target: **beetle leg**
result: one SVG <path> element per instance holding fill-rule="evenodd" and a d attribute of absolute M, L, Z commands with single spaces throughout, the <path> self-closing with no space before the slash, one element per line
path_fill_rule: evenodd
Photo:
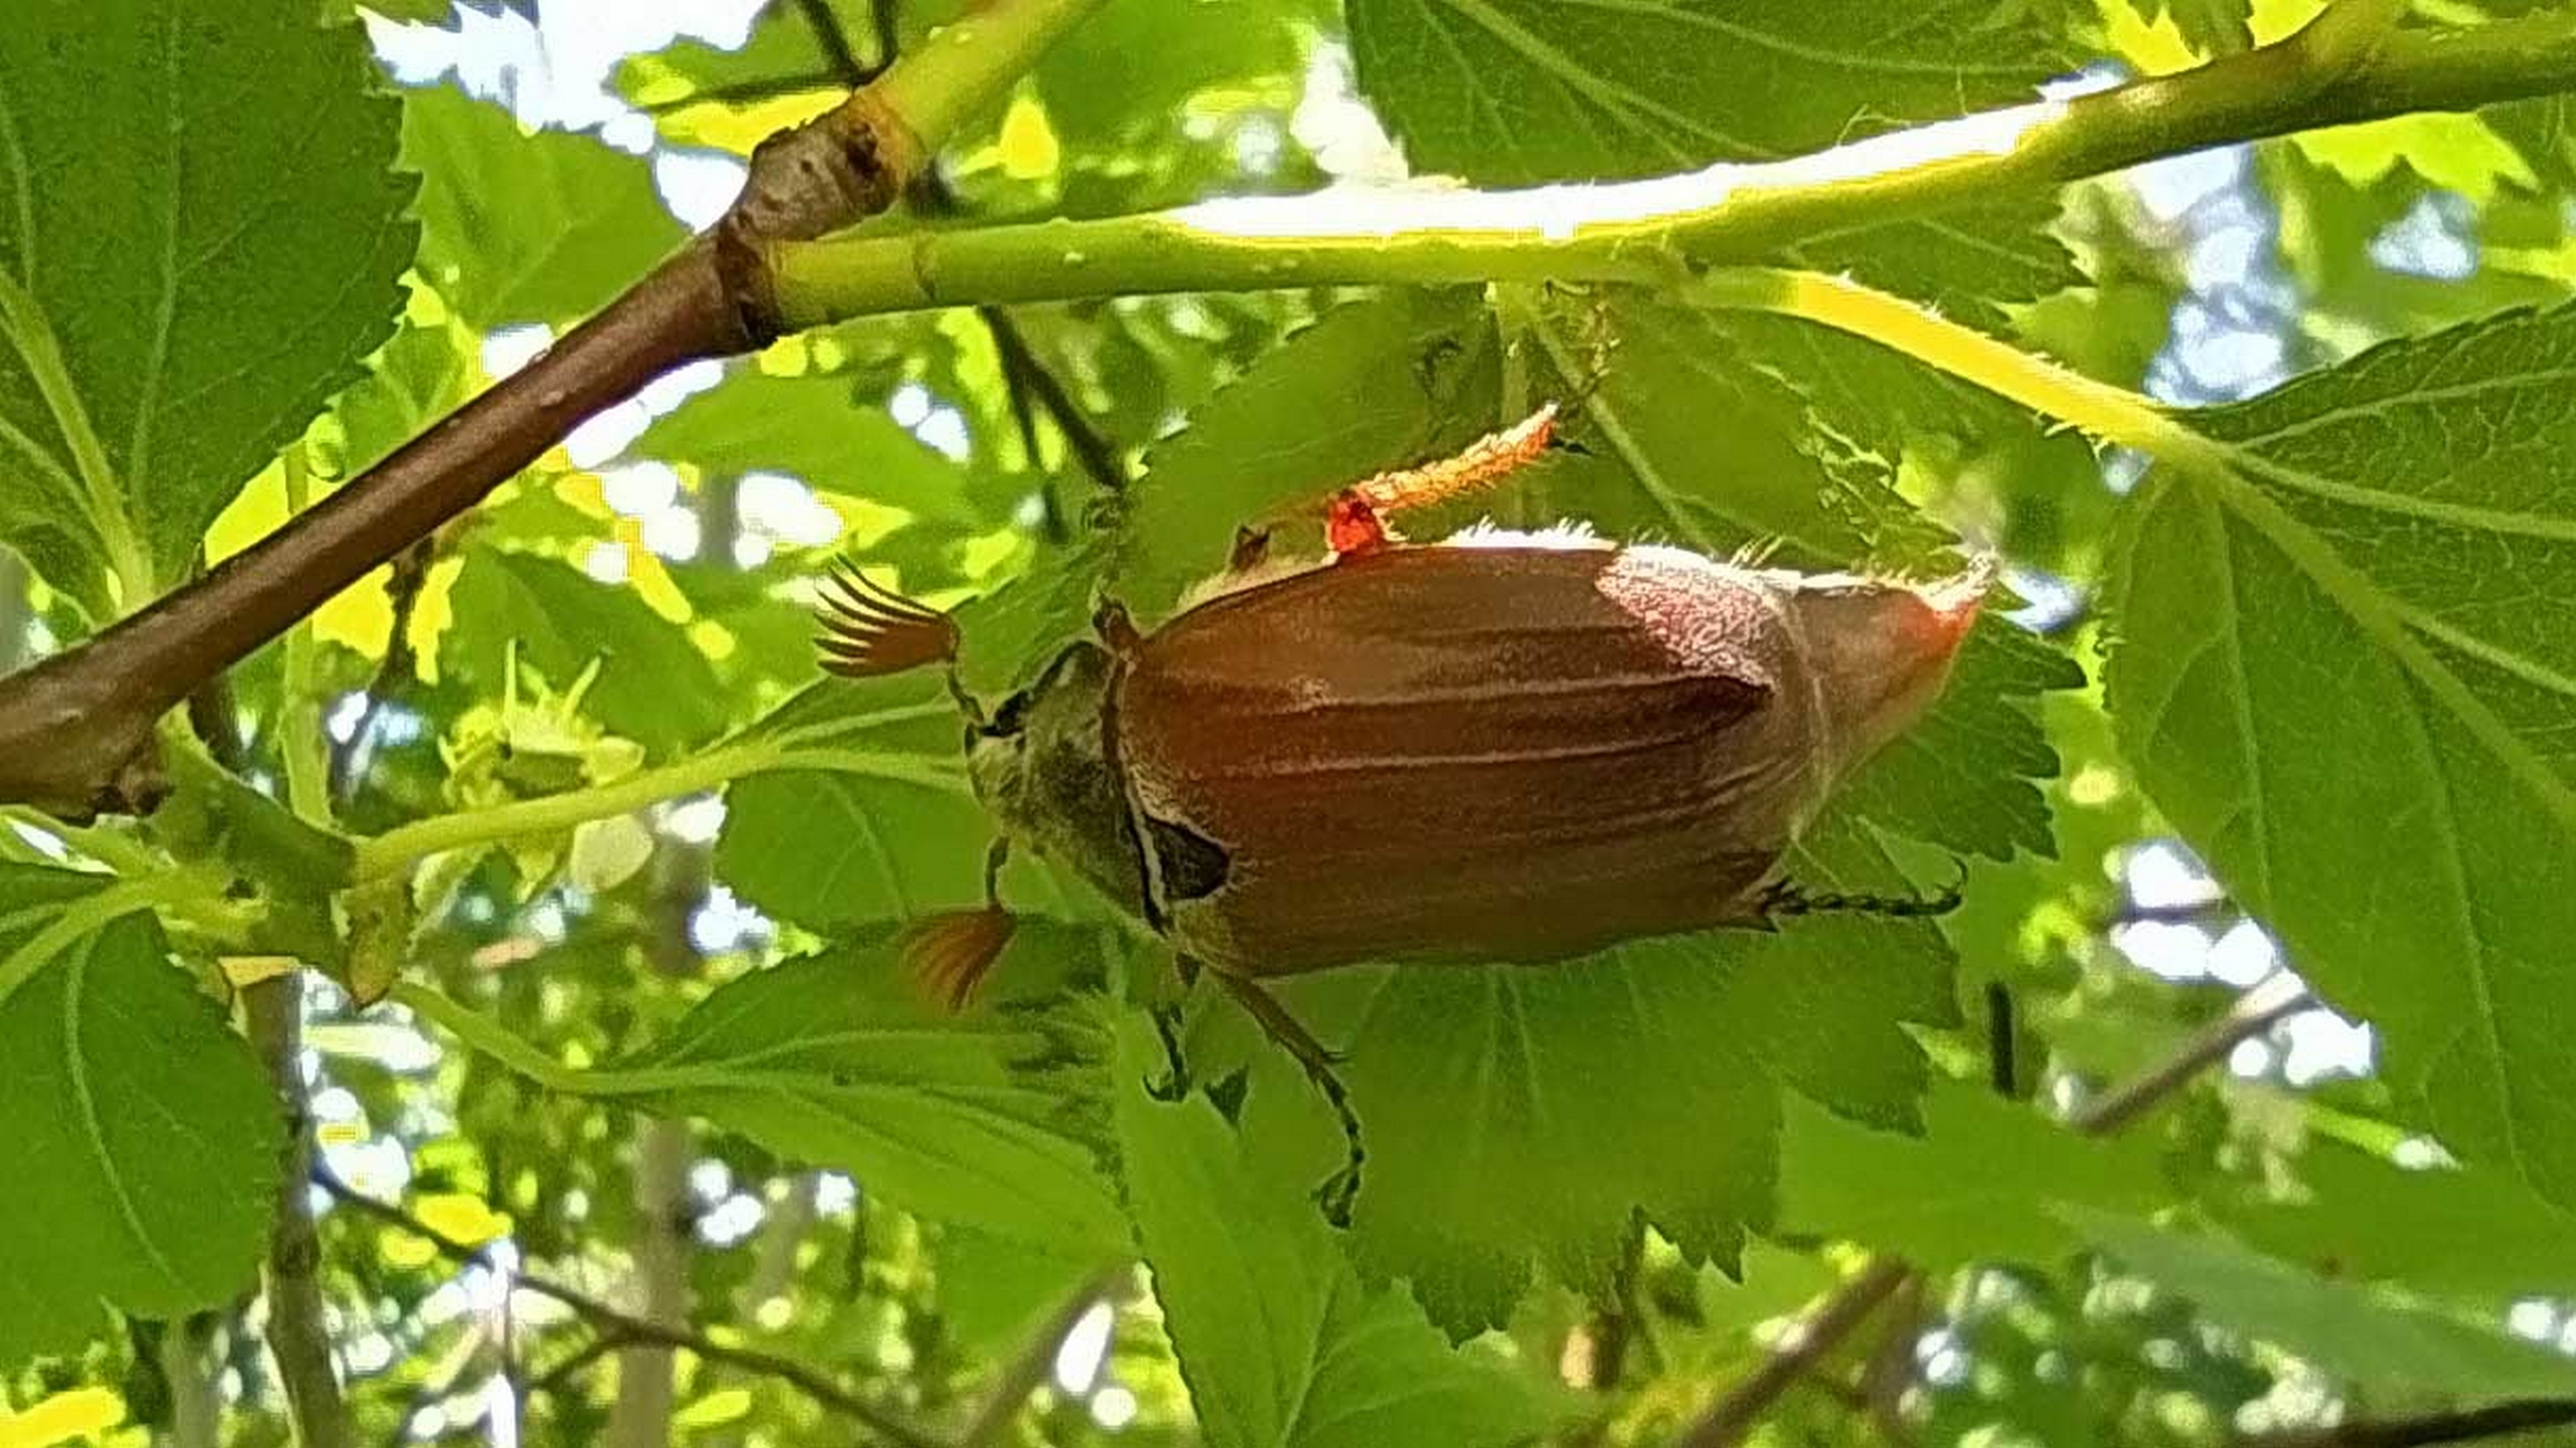
<path fill-rule="evenodd" d="M 1949 914 L 1961 906 L 1966 870 L 1962 861 L 1952 882 L 1936 894 L 1911 896 L 1868 893 L 1812 893 L 1785 879 L 1764 888 L 1756 905 L 1765 917 L 1849 913 L 1895 918 L 1932 918 Z"/>
<path fill-rule="evenodd" d="M 1338 1228 L 1348 1228 L 1366 1157 L 1359 1120 L 1334 1066 L 1339 1057 L 1323 1045 L 1261 985 L 1249 978 L 1218 971 L 1216 977 L 1262 1028 L 1271 1041 L 1295 1059 L 1334 1112 L 1346 1140 L 1345 1165 L 1319 1185 L 1315 1196 L 1329 1223 Z"/>
<path fill-rule="evenodd" d="M 1184 1099 L 1190 1090 L 1190 1079 L 1181 1041 L 1181 1033 L 1185 1017 L 1185 1003 L 1176 1001 L 1157 1001 L 1151 1008 L 1151 1016 L 1166 1057 L 1166 1073 L 1160 1078 L 1147 1078 L 1144 1084 L 1148 1095 L 1155 1100 L 1166 1103 L 1175 1103 Z"/>
<path fill-rule="evenodd" d="M 1093 619 L 1094 630 L 1113 655 L 1122 658 L 1130 657 L 1141 642 L 1141 635 L 1123 604 L 1113 599 L 1103 598 L 1095 609 Z"/>
<path fill-rule="evenodd" d="M 1144 1083 L 1147 1094 L 1156 1100 L 1168 1103 L 1182 1101 L 1190 1090 L 1190 1076 L 1181 1040 L 1186 1021 L 1187 1008 L 1202 970 L 1196 960 L 1188 955 L 1176 955 L 1174 975 L 1179 985 L 1178 995 L 1155 1000 L 1149 1010 L 1166 1057 L 1166 1074 L 1159 1080 L 1150 1078 Z"/>
<path fill-rule="evenodd" d="M 1267 560 L 1271 538 L 1270 530 L 1240 525 L 1236 531 L 1229 558 L 1228 569 L 1229 573 L 1239 573 L 1258 568 Z"/>

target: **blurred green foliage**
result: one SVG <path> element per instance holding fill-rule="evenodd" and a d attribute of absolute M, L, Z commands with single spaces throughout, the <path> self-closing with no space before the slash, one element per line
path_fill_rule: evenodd
<path fill-rule="evenodd" d="M 0 834 L 0 1134 L 19 1177 L 0 1257 L 0 1444 L 290 1441 L 258 1285 L 285 1126 L 310 1124 L 330 1183 L 396 1205 L 391 1217 L 316 1191 L 329 1329 L 365 1441 L 839 1443 L 891 1422 L 937 1444 L 1602 1445 L 1670 1442 L 1875 1255 L 1919 1270 L 1759 1416 L 1768 1443 L 2216 1445 L 2576 1391 L 2574 974 L 2575 470 L 2569 103 L 2552 97 L 2182 156 L 2136 173 L 1808 239 L 1776 259 L 1884 286 L 2108 385 L 2197 407 L 2204 468 L 2151 467 L 1897 351 L 1791 318 L 1700 311 L 1658 291 L 1545 286 L 1161 295 L 848 320 L 648 388 L 240 668 L 160 816 L 78 829 L 19 813 Z M 1150 625 L 1225 561 L 1241 525 L 1297 519 L 1338 482 L 1451 451 L 1556 399 L 1572 445 L 1435 522 L 1556 523 L 1806 567 L 1931 572 L 1962 542 L 2003 556 L 2027 629 L 1989 614 L 1936 712 L 1853 782 L 1790 862 L 1817 888 L 1918 889 L 1965 870 L 1967 906 L 1935 924 L 1842 918 L 1626 945 L 1558 968 L 1351 969 L 1280 991 L 1336 1049 L 1372 1152 L 1352 1229 L 1329 1229 L 1310 1195 L 1342 1150 L 1327 1109 L 1228 1002 L 1202 989 L 1176 1029 L 1199 1090 L 1159 1100 L 1167 957 L 1086 888 L 1025 857 L 1000 882 L 1023 923 L 985 999 L 958 1018 L 928 1009 L 895 964 L 903 923 L 979 903 L 992 824 L 966 785 L 955 706 L 936 678 L 819 679 L 810 586 L 835 553 L 962 620 L 964 684 L 991 708 L 1118 598 Z M 441 419 L 679 244 L 665 167 L 739 154 L 957 18 L 958 4 L 771 0 L 734 48 L 689 35 L 617 62 L 607 131 L 533 127 L 446 79 L 393 87 L 358 28 L 290 7 L 255 25 L 127 1 L 0 25 L 0 576 L 0 658 L 56 648 L 250 540 Z M 2158 72 L 2284 34 L 2314 7 L 2222 0 L 1803 1 L 1113 0 L 944 150 L 936 182 L 872 229 L 1102 216 L 1412 172 L 1496 186 L 1632 177 L 1786 155 L 2023 100 L 2083 65 Z M 2246 1035 L 2112 1140 L 2070 1131 L 2070 1112 L 2205 1041 L 2239 989 L 2285 965 L 2378 1032 L 2376 1057 L 2316 1061 L 2323 1011 Z M 291 1123 L 226 1003 L 280 955 L 312 964 Z M 380 17 L 521 44 L 549 6 L 404 2 Z M 599 1304 L 669 1303 L 701 1345 L 664 1365 Z M 640 1438 L 622 1387 L 670 1371 L 675 1402 Z"/>

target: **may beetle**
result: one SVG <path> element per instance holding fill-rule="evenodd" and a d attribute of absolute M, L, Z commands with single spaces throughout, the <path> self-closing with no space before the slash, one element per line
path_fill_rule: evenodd
<path fill-rule="evenodd" d="M 1068 644 L 1026 690 L 969 728 L 970 775 L 1006 837 L 1072 869 L 1172 943 L 1188 974 L 1203 964 L 1300 1060 L 1342 1114 L 1352 1165 L 1327 1191 L 1338 1214 L 1355 1186 L 1359 1135 L 1324 1051 L 1258 982 L 1367 961 L 1553 961 L 1651 934 L 1767 924 L 1774 914 L 1817 906 L 1776 877 L 1778 861 L 1840 780 L 1917 717 L 1940 691 L 1990 578 L 1984 563 L 1934 583 L 1769 569 L 1670 547 L 1614 544 L 1580 532 L 1469 531 L 1439 544 L 1409 546 L 1386 532 L 1384 515 L 1497 478 L 1547 445 L 1547 412 L 1454 458 L 1342 488 L 1327 507 L 1328 556 L 1301 565 L 1273 563 L 1254 545 L 1173 618 L 1142 634 L 1106 604 L 1096 638 Z M 845 567 L 827 613 L 827 668 L 862 677 L 953 657 L 958 634 L 947 616 L 882 591 Z M 1009 937 L 999 903 L 915 928 L 911 963 L 959 1004 Z M 1857 901 L 1897 913 L 1944 908 L 1953 901 Z"/>

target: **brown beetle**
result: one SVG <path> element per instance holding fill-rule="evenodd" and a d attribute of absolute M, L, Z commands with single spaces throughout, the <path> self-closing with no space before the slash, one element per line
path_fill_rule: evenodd
<path fill-rule="evenodd" d="M 1205 965 L 1316 1078 L 1352 1137 L 1351 1165 L 1326 1190 L 1338 1217 L 1356 1184 L 1358 1133 L 1324 1050 L 1257 984 L 1260 979 L 1370 961 L 1553 961 L 1644 936 L 1768 921 L 1815 904 L 1775 878 L 1776 863 L 1842 777 L 1916 718 L 1940 690 L 1989 580 L 1984 564 L 1934 584 L 1765 569 L 1666 547 L 1614 545 L 1578 532 L 1471 532 L 1434 546 L 1401 546 L 1385 533 L 1382 514 L 1492 479 L 1545 446 L 1548 413 L 1440 464 L 1366 480 L 1334 495 L 1326 562 L 1283 570 L 1246 555 L 1210 596 L 1142 635 L 1109 605 L 1096 641 L 1075 642 L 970 736 L 970 775 L 1006 835 L 1071 868 L 1168 939 L 1186 966 Z M 954 655 L 954 624 L 843 570 L 826 645 L 835 672 L 872 675 Z M 1009 936 L 999 904 L 915 930 L 913 964 L 959 1004 Z M 1954 902 L 1859 902 L 1900 914 Z"/>

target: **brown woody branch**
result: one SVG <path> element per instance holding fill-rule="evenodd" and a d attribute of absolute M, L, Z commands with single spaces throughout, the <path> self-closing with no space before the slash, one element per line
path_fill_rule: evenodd
<path fill-rule="evenodd" d="M 762 251 L 770 243 L 811 239 L 885 210 L 924 169 L 929 147 L 1096 0 L 995 0 L 954 27 L 965 44 L 989 43 L 990 59 L 960 59 L 952 48 L 909 74 L 898 65 L 818 119 L 769 137 L 755 150 L 744 190 L 726 216 L 526 367 L 493 387 L 270 536 L 77 648 L 0 682 L 0 802 L 29 802 L 74 822 L 105 812 L 148 812 L 168 790 L 153 736 L 162 715 L 325 601 L 477 502 L 585 420 L 679 364 L 754 350 L 780 330 Z"/>

